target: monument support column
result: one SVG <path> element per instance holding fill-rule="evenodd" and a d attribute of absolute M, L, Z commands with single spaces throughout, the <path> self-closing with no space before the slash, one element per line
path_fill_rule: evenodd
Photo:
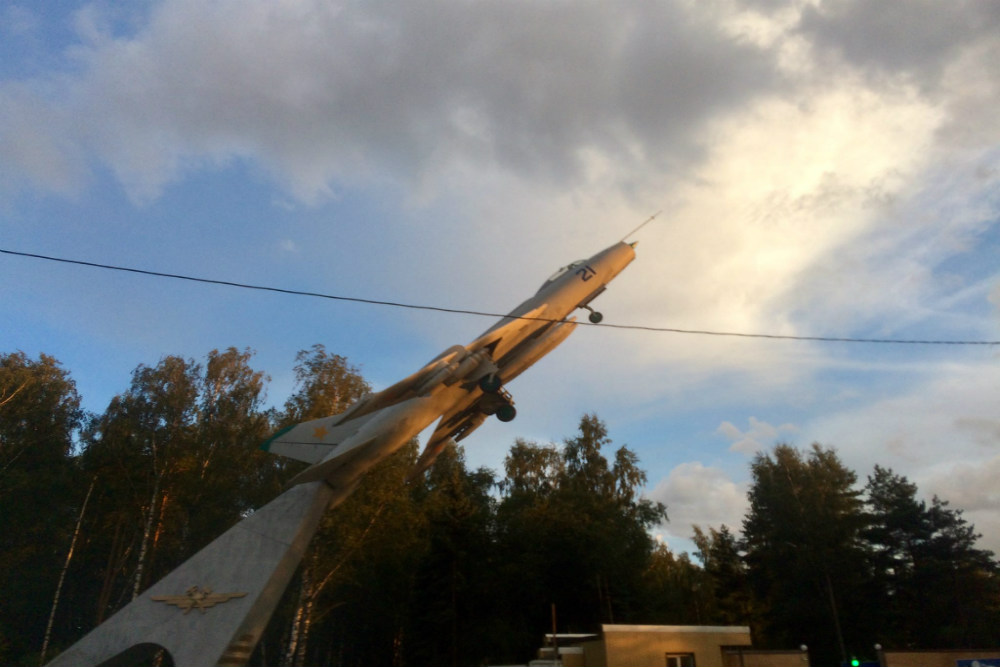
<path fill-rule="evenodd" d="M 352 488 L 335 489 L 322 480 L 292 487 L 220 536 L 49 663 L 47 667 L 115 667 L 133 664 L 134 660 L 161 648 L 168 651 L 176 667 L 240 667 L 246 665 L 275 608 L 301 560 L 327 509 L 347 496 Z"/>

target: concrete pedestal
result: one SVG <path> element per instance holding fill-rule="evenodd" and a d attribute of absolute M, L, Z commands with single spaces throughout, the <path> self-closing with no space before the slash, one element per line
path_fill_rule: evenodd
<path fill-rule="evenodd" d="M 49 663 L 49 667 L 115 667 L 133 664 L 136 659 L 162 648 L 168 651 L 176 667 L 240 667 L 246 664 L 328 507 L 346 497 L 345 491 L 336 491 L 322 481 L 294 486 L 229 530 Z"/>

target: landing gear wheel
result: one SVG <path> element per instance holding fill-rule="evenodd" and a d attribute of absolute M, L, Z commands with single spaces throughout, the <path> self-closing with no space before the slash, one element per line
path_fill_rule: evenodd
<path fill-rule="evenodd" d="M 494 374 L 492 375 L 486 375 L 479 379 L 479 387 L 485 392 L 489 392 L 491 393 L 496 392 L 502 387 L 502 382 L 499 376 Z"/>
<path fill-rule="evenodd" d="M 594 324 L 598 324 L 603 320 L 603 316 L 601 313 L 594 310 L 590 307 L 585 305 L 582 308 L 586 309 L 590 313 L 588 317 L 589 321 Z"/>
<path fill-rule="evenodd" d="M 496 413 L 496 417 L 502 422 L 511 422 L 516 416 L 516 410 L 514 406 L 509 404 L 506 404 L 499 407 Z"/>

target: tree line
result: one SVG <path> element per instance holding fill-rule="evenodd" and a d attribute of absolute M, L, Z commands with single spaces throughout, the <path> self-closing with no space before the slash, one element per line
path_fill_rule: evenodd
<path fill-rule="evenodd" d="M 974 528 L 943 500 L 920 501 L 915 484 L 878 465 L 863 486 L 832 450 L 816 445 L 804 452 L 782 444 L 753 458 L 749 505 L 739 536 L 725 526 L 697 528 L 695 560 L 652 540 L 651 529 L 667 520 L 667 508 L 640 495 L 647 479 L 635 452 L 614 445 L 599 417 L 584 415 L 576 433 L 559 445 L 515 440 L 500 471 L 467 468 L 462 449 L 446 451 L 421 478 L 407 479 L 419 452 L 415 441 L 373 469 L 347 501 L 329 512 L 249 663 L 253 665 L 474 665 L 524 662 L 534 654 L 556 611 L 559 632 L 595 632 L 602 623 L 751 625 L 755 646 L 789 648 L 806 643 L 816 665 L 839 663 L 844 656 L 869 654 L 875 641 L 890 647 L 997 646 L 1000 642 L 1000 571 L 992 553 L 978 548 Z M 266 406 L 267 375 L 253 368 L 251 350 L 213 350 L 201 361 L 173 356 L 134 369 L 129 386 L 99 414 L 85 413 L 71 375 L 50 355 L 32 359 L 20 352 L 0 354 L 0 664 L 39 665 L 79 638 L 250 512 L 277 496 L 302 464 L 264 453 L 255 447 L 280 427 L 341 411 L 371 388 L 347 360 L 317 345 L 296 356 L 294 390 L 280 408 Z"/>

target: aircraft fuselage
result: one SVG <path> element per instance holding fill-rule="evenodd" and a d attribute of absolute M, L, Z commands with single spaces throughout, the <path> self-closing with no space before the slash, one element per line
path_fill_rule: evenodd
<path fill-rule="evenodd" d="M 342 413 L 289 427 L 272 436 L 261 448 L 313 464 L 292 480 L 292 485 L 321 479 L 336 487 L 354 485 L 368 468 L 391 454 L 440 418 L 439 422 L 412 474 L 422 473 L 445 447 L 467 436 L 491 414 L 507 422 L 517 413 L 504 386 L 566 339 L 576 326 L 575 317 L 569 317 L 578 307 L 591 310 L 591 322 L 599 322 L 601 317 L 588 306 L 635 257 L 634 244 L 620 242 L 585 260 L 578 261 L 560 269 L 541 286 L 538 291 L 468 345 L 453 345 L 411 376 L 379 392 L 362 398 Z"/>

